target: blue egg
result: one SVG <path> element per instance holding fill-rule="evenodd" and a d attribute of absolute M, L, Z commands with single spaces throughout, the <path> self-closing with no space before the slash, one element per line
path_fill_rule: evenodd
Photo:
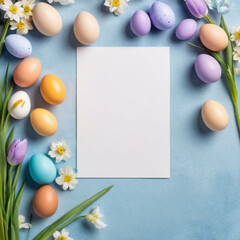
<path fill-rule="evenodd" d="M 152 4 L 150 11 L 150 17 L 154 26 L 160 30 L 166 30 L 171 28 L 175 23 L 175 15 L 172 9 L 166 4 L 162 2 L 158 1 L 156 1 L 156 2 Z"/>
<path fill-rule="evenodd" d="M 32 51 L 32 46 L 29 40 L 23 36 L 21 35 L 15 34 L 11 34 L 7 36 L 5 40 L 5 45 L 7 49 L 10 54 L 17 58 L 25 58 L 31 55 Z"/>
<path fill-rule="evenodd" d="M 29 163 L 29 168 L 30 174 L 33 180 L 38 183 L 41 184 L 48 184 L 54 181 L 56 177 L 57 173 L 57 171 L 55 165 L 50 158 L 42 154 L 37 153 L 32 156 Z"/>

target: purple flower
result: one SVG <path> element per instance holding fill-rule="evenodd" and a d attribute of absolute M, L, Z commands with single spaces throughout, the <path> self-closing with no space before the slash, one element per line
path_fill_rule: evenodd
<path fill-rule="evenodd" d="M 10 146 L 8 151 L 7 160 L 9 164 L 14 166 L 18 165 L 23 162 L 24 159 L 27 151 L 27 141 L 25 138 L 22 142 L 19 138 L 15 140 L 14 140 Z"/>
<path fill-rule="evenodd" d="M 187 6 L 191 14 L 197 18 L 201 18 L 206 16 L 208 13 L 208 9 L 207 5 L 204 0 L 185 0 Z"/>

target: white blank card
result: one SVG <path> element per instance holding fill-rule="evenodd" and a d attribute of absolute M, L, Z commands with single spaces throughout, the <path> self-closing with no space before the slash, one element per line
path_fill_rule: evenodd
<path fill-rule="evenodd" d="M 170 178 L 170 63 L 169 48 L 165 47 L 79 47 L 77 50 L 77 159 L 78 177 L 84 178 Z"/>

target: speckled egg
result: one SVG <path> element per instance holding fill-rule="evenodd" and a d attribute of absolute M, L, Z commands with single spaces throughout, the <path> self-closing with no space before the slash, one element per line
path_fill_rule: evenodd
<path fill-rule="evenodd" d="M 42 108 L 37 108 L 32 111 L 30 116 L 31 124 L 33 128 L 39 135 L 47 137 L 47 136 L 51 136 L 55 134 L 57 130 L 58 126 L 57 120 L 53 114 L 47 110 Z"/>
<path fill-rule="evenodd" d="M 29 163 L 29 171 L 31 176 L 33 180 L 39 184 L 47 184 L 51 183 L 55 180 L 57 172 L 55 165 L 50 158 L 42 154 L 37 153 L 32 156 Z"/>
<path fill-rule="evenodd" d="M 11 34 L 7 36 L 5 40 L 5 45 L 7 49 L 10 54 L 17 58 L 25 58 L 31 55 L 32 51 L 32 46 L 29 40 L 25 37 L 21 35 L 15 34 Z"/>
<path fill-rule="evenodd" d="M 29 113 L 31 108 L 31 102 L 29 97 L 27 93 L 23 91 L 18 91 L 12 95 L 9 100 L 8 105 L 8 110 L 11 116 L 16 119 L 22 119 L 28 116 Z"/>
<path fill-rule="evenodd" d="M 130 27 L 133 33 L 137 36 L 143 36 L 149 33 L 149 32 L 151 28 L 151 21 L 148 15 L 145 11 L 141 10 L 137 10 L 133 15 L 130 22 Z"/>
<path fill-rule="evenodd" d="M 228 37 L 225 31 L 220 27 L 214 24 L 205 24 L 200 28 L 199 32 L 199 36 L 202 43 L 205 47 L 212 51 L 221 51 L 227 47 L 228 43 Z"/>
<path fill-rule="evenodd" d="M 156 2 L 152 4 L 150 11 L 150 17 L 154 26 L 160 30 L 166 30 L 172 28 L 175 23 L 175 15 L 172 9 L 166 4 L 162 2 L 158 1 L 156 1 Z"/>
<path fill-rule="evenodd" d="M 219 131 L 224 129 L 227 127 L 229 120 L 228 114 L 226 110 L 223 105 L 222 105 L 216 101 L 212 100 L 207 100 L 203 105 L 201 111 L 201 113 L 203 121 L 208 128 L 213 131 Z"/>
<path fill-rule="evenodd" d="M 29 87 L 33 85 L 38 79 L 41 73 L 41 63 L 39 59 L 31 57 L 23 60 L 17 65 L 14 71 L 13 76 L 14 82 L 20 87 Z"/>
<path fill-rule="evenodd" d="M 197 22 L 193 19 L 186 19 L 182 21 L 178 24 L 178 25 L 176 29 L 176 37 L 180 40 L 187 40 L 194 36 L 197 30 Z"/>
<path fill-rule="evenodd" d="M 44 218 L 52 216 L 56 211 L 58 206 L 58 197 L 56 192 L 51 186 L 47 185 L 44 186 L 38 189 L 34 196 L 32 203 L 33 209 L 35 213 L 39 216 Z"/>
<path fill-rule="evenodd" d="M 200 54 L 197 58 L 195 62 L 195 70 L 197 74 L 197 75 L 203 82 L 208 83 L 213 83 L 220 79 L 222 72 L 221 67 L 217 60 L 211 56 L 207 54 Z"/>

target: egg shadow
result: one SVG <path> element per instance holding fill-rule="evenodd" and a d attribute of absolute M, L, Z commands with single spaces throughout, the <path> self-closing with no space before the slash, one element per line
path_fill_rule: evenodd
<path fill-rule="evenodd" d="M 196 116 L 196 127 L 199 132 L 203 135 L 206 135 L 213 136 L 214 132 L 209 129 L 205 124 L 202 119 L 201 110 L 201 108 L 197 111 Z"/>
<path fill-rule="evenodd" d="M 188 79 L 189 79 L 192 86 L 197 87 L 206 87 L 209 85 L 205 83 L 199 79 L 197 75 L 195 69 L 195 67 L 194 62 L 190 67 L 189 71 L 189 75 Z"/>
<path fill-rule="evenodd" d="M 130 25 L 130 21 L 128 21 L 127 25 L 126 23 L 125 32 L 126 36 L 131 39 L 136 39 L 137 37 L 132 31 Z"/>
<path fill-rule="evenodd" d="M 73 25 L 72 24 L 70 25 L 69 26 L 68 41 L 70 45 L 71 46 L 75 49 L 77 47 L 82 47 L 86 46 L 82 44 L 76 39 L 73 29 Z"/>

